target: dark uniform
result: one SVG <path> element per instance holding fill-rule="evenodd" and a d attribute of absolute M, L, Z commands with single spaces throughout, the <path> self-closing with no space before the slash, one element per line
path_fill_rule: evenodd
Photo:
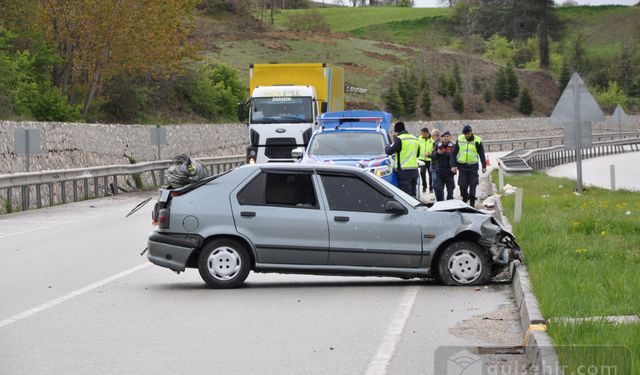
<path fill-rule="evenodd" d="M 451 169 L 452 166 L 451 161 L 451 154 L 453 151 L 455 145 L 451 142 L 445 143 L 441 141 L 436 144 L 436 149 L 431 153 L 432 167 L 435 171 L 436 176 L 434 188 L 437 201 L 444 201 L 444 189 L 446 186 L 447 194 L 446 199 L 449 200 L 453 199 L 453 194 L 455 186 L 454 179 L 454 175 Z"/>
<path fill-rule="evenodd" d="M 475 207 L 476 198 L 476 188 L 479 183 L 478 166 L 478 161 L 481 162 L 483 173 L 486 169 L 486 160 L 481 138 L 473 134 L 472 129 L 470 125 L 465 125 L 463 129 L 463 134 L 459 136 L 451 155 L 451 164 L 457 167 L 458 175 L 458 183 L 463 201 Z"/>
<path fill-rule="evenodd" d="M 395 155 L 395 162 L 394 167 L 396 171 L 398 180 L 398 187 L 406 193 L 414 197 L 418 194 L 416 190 L 419 175 L 418 170 L 418 150 L 419 152 L 418 138 L 414 136 L 406 131 L 404 123 L 399 122 L 394 125 L 394 130 L 397 134 L 394 138 L 392 144 L 385 149 L 387 155 Z"/>

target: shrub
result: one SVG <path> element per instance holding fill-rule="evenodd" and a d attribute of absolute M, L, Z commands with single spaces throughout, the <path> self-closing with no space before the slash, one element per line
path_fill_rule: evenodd
<path fill-rule="evenodd" d="M 128 76 L 122 75 L 113 78 L 106 84 L 103 93 L 106 101 L 100 106 L 106 115 L 106 120 L 110 122 L 122 122 L 124 123 L 133 122 L 138 119 L 146 112 L 151 101 L 153 90 L 145 85 L 139 80 Z"/>
<path fill-rule="evenodd" d="M 508 86 L 509 99 L 513 99 L 519 96 L 519 87 L 518 78 L 515 73 L 514 68 L 512 64 L 508 64 L 505 70 Z"/>
<path fill-rule="evenodd" d="M 530 115 L 533 111 L 533 104 L 532 99 L 527 88 L 523 88 L 522 93 L 521 91 L 520 98 L 519 111 L 522 113 L 526 115 Z"/>
<path fill-rule="evenodd" d="M 397 118 L 401 117 L 404 113 L 404 106 L 398 88 L 397 84 L 391 84 L 383 94 L 383 101 L 385 105 L 385 109 Z"/>
<path fill-rule="evenodd" d="M 619 86 L 616 81 L 610 81 L 606 90 L 596 90 L 594 97 L 603 110 L 612 113 L 619 103 L 626 111 L 628 106 L 628 99 L 624 92 L 623 88 Z"/>
<path fill-rule="evenodd" d="M 428 116 L 426 117 L 431 117 L 431 99 L 430 94 L 428 88 L 424 90 L 423 90 L 421 99 L 421 106 L 423 115 Z"/>
<path fill-rule="evenodd" d="M 177 89 L 188 101 L 195 112 L 213 121 L 238 120 L 237 103 L 245 99 L 244 90 L 237 76 L 237 71 L 223 65 L 213 65 L 205 67 L 198 71 L 190 70 L 186 71 L 180 79 L 180 83 Z"/>
<path fill-rule="evenodd" d="M 484 93 L 484 94 L 483 98 L 486 103 L 490 103 L 492 100 L 492 93 L 490 88 L 487 88 Z"/>
<path fill-rule="evenodd" d="M 444 97 L 448 96 L 449 88 L 449 81 L 444 73 L 440 73 L 438 76 L 438 81 L 437 79 L 438 86 L 437 90 L 438 94 Z"/>
<path fill-rule="evenodd" d="M 510 41 L 505 37 L 501 36 L 498 34 L 493 34 L 485 43 L 485 51 L 484 56 L 494 61 L 498 62 L 502 64 L 506 64 L 512 61 L 516 51 L 516 47 L 514 43 Z"/>
<path fill-rule="evenodd" d="M 497 74 L 495 88 L 495 98 L 501 102 L 509 99 L 509 84 L 505 69 L 500 69 Z"/>
<path fill-rule="evenodd" d="M 464 112 L 464 101 L 462 96 L 459 90 L 457 91 L 456 91 L 453 97 L 453 102 L 452 104 L 455 111 L 460 114 Z"/>

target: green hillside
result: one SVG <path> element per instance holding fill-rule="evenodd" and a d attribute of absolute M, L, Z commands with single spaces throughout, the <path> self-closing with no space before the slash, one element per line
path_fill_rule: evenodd
<path fill-rule="evenodd" d="M 416 20 L 427 17 L 448 16 L 453 12 L 448 8 L 415 8 L 393 7 L 335 7 L 333 8 L 316 8 L 319 13 L 324 17 L 329 25 L 332 32 L 346 32 L 374 25 L 379 25 L 396 21 L 401 21 Z M 287 15 L 304 12 L 307 10 L 285 10 L 277 13 L 275 17 L 276 26 L 283 28 L 286 26 Z"/>
<path fill-rule="evenodd" d="M 614 6 L 581 6 L 573 7 L 558 8 L 557 13 L 559 18 L 566 26 L 561 36 L 561 40 L 568 43 L 581 33 L 586 42 L 586 48 L 589 53 L 599 56 L 606 56 L 616 51 L 623 40 L 627 43 L 631 43 L 635 39 L 640 38 L 640 7 Z"/>

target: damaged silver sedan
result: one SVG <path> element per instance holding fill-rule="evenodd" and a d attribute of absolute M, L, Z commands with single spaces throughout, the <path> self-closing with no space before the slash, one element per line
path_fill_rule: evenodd
<path fill-rule="evenodd" d="M 245 165 L 223 175 L 211 177 L 179 189 L 162 190 L 151 217 L 159 229 L 150 235 L 148 242 L 148 259 L 153 263 L 180 273 L 187 268 L 196 268 L 207 285 L 213 288 L 232 288 L 242 284 L 250 271 L 266 272 L 336 275 L 391 276 L 405 278 L 435 278 L 445 285 L 482 285 L 506 268 L 513 260 L 521 258 L 521 252 L 513 237 L 494 218 L 459 201 L 440 202 L 429 207 L 367 171 L 353 167 L 325 165 L 287 164 Z"/>

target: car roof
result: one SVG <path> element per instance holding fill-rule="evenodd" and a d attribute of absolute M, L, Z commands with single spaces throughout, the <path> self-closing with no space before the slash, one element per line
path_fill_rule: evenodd
<path fill-rule="evenodd" d="M 328 112 L 319 116 L 319 120 L 327 124 L 328 129 L 333 125 L 337 125 L 340 119 L 365 119 L 380 118 L 379 126 L 386 132 L 389 132 L 391 125 L 391 113 L 379 111 L 355 110 L 348 110 L 350 111 Z M 375 120 L 370 121 L 356 122 L 346 122 L 342 124 L 342 128 L 356 127 L 360 128 L 370 128 L 375 129 L 377 125 Z M 364 129 L 360 131 L 365 131 Z"/>

